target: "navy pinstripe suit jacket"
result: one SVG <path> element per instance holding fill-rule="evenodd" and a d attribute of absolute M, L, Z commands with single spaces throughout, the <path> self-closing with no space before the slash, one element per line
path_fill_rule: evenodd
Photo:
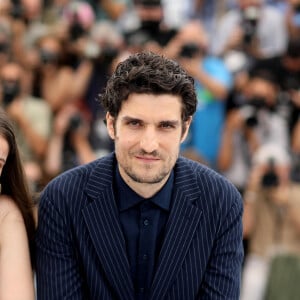
<path fill-rule="evenodd" d="M 114 153 L 106 157 L 68 171 L 55 179 L 45 188 L 40 199 L 39 218 L 36 241 L 37 249 L 36 271 L 38 300 L 88 299 L 134 299 L 134 290 L 127 259 L 125 242 L 118 217 L 118 212 L 113 193 L 112 180 L 115 161 Z M 149 299 L 187 300 L 192 299 L 239 299 L 240 274 L 243 256 L 242 235 L 242 201 L 236 189 L 222 177 L 213 171 L 197 163 L 180 157 L 175 166 L 175 179 L 172 205 L 158 264 L 152 284 Z"/>

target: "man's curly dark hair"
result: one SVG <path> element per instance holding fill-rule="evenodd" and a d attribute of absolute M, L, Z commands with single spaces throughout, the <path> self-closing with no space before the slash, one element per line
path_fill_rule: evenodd
<path fill-rule="evenodd" d="M 160 95 L 163 94 L 169 94 L 182 97 L 182 120 L 186 121 L 189 117 L 193 115 L 196 109 L 197 100 L 194 88 L 194 81 L 177 62 L 160 55 L 149 52 L 144 52 L 131 55 L 118 65 L 115 71 L 110 78 L 104 91 L 99 97 L 99 99 L 105 110 L 113 117 L 117 117 L 123 102 L 127 100 L 129 95 L 133 93 L 143 93 Z"/>

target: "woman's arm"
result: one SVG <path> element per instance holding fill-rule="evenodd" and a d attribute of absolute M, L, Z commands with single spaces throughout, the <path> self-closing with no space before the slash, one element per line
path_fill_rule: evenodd
<path fill-rule="evenodd" d="M 0 196 L 0 299 L 4 300 L 8 299 L 13 300 L 23 299 L 24 300 L 34 300 L 34 293 L 33 274 L 31 265 L 28 241 L 24 222 L 21 213 L 13 201 L 9 198 L 4 196 Z"/>

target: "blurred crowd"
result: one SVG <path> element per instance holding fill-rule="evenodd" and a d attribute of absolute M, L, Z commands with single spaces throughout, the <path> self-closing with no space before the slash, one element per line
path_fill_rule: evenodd
<path fill-rule="evenodd" d="M 63 171 L 98 158 L 113 150 L 113 144 L 106 132 L 104 113 L 97 99 L 116 64 L 132 53 L 147 50 L 162 54 L 179 62 L 194 79 L 198 100 L 198 107 L 188 136 L 182 147 L 182 155 L 206 164 L 229 179 L 243 195 L 245 207 L 244 215 L 245 259 L 241 299 L 298 299 L 300 292 L 295 280 L 300 273 L 300 53 L 300 0 L 175 0 L 4 0 L 0 0 L 0 104 L 14 122 L 28 180 L 33 193 L 40 192 L 47 182 Z"/>

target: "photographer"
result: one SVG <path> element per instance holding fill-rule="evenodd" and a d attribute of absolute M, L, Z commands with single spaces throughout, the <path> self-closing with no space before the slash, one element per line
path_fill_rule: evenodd
<path fill-rule="evenodd" d="M 20 64 L 13 62 L 8 62 L 2 66 L 0 74 L 0 101 L 6 112 L 13 122 L 16 128 L 16 135 L 18 144 L 20 147 L 21 154 L 24 164 L 25 172 L 34 191 L 41 182 L 43 173 L 41 166 L 41 162 L 43 161 L 47 148 L 48 136 L 50 135 L 51 119 L 51 110 L 47 103 L 42 99 L 33 97 L 28 91 L 28 88 L 26 79 L 27 74 Z"/>
<path fill-rule="evenodd" d="M 274 143 L 288 148 L 289 142 L 288 125 L 279 108 L 277 96 L 279 91 L 279 87 L 275 78 L 268 70 L 262 69 L 257 70 L 253 70 L 249 73 L 243 70 L 235 75 L 235 83 L 234 88 L 229 95 L 226 102 L 227 108 L 225 123 L 223 130 L 217 166 L 219 171 L 233 182 L 242 194 L 247 182 L 251 159 L 254 152 L 261 146 L 267 143 Z"/>
<path fill-rule="evenodd" d="M 247 126 L 253 128 L 257 135 L 260 144 L 269 143 L 277 144 L 283 147 L 289 147 L 289 142 L 288 125 L 285 116 L 281 110 L 278 100 L 278 95 L 280 91 L 280 87 L 278 84 L 276 76 L 272 75 L 274 74 L 267 69 L 259 68 L 251 71 L 250 76 L 244 91 L 245 101 L 240 108 L 240 112 Z"/>
<path fill-rule="evenodd" d="M 179 62 L 194 79 L 196 90 L 198 103 L 196 113 L 190 129 L 189 135 L 186 141 L 182 146 L 182 151 L 183 155 L 202 162 L 209 165 L 214 168 L 216 165 L 216 160 L 220 142 L 224 118 L 225 99 L 232 83 L 232 78 L 230 73 L 221 59 L 209 55 L 208 50 L 208 37 L 202 24 L 197 21 L 191 21 L 181 28 L 177 34 L 168 45 L 164 52 L 170 57 L 175 57 Z"/>
<path fill-rule="evenodd" d="M 238 0 L 238 6 L 236 9 L 230 10 L 221 18 L 214 36 L 213 51 L 216 55 L 228 56 L 233 51 L 241 51 L 246 53 L 249 57 L 254 59 L 272 57 L 282 54 L 286 47 L 287 39 L 287 30 L 283 15 L 278 10 L 263 3 L 263 0 Z"/>
<path fill-rule="evenodd" d="M 177 32 L 177 28 L 166 23 L 165 14 L 166 12 L 163 1 L 159 0 L 134 0 L 131 8 L 127 10 L 127 16 L 119 25 L 124 35 L 126 43 L 131 49 L 138 47 L 142 47 L 139 51 L 147 49 L 153 52 L 161 52 L 168 44 Z"/>
<path fill-rule="evenodd" d="M 56 114 L 53 123 L 52 133 L 49 140 L 49 144 L 45 161 L 45 172 L 49 179 L 50 179 L 61 173 L 61 172 L 81 164 L 86 163 L 96 158 L 88 139 L 89 127 L 87 122 L 84 116 L 77 107 L 71 104 L 65 104 L 63 108 Z"/>
<path fill-rule="evenodd" d="M 291 277 L 298 278 L 299 274 L 300 248 L 300 241 L 299 237 L 300 231 L 300 186 L 290 181 L 291 160 L 290 156 L 286 149 L 274 144 L 268 144 L 259 148 L 254 155 L 252 162 L 253 163 L 247 189 L 244 196 L 244 214 L 243 218 L 244 236 L 249 238 L 249 250 L 245 262 L 244 271 L 242 279 L 242 287 L 241 300 L 252 299 L 260 300 L 261 299 L 296 299 L 299 295 L 299 285 L 292 285 L 293 281 L 286 278 L 289 273 Z M 293 265 L 289 264 L 292 260 Z"/>

